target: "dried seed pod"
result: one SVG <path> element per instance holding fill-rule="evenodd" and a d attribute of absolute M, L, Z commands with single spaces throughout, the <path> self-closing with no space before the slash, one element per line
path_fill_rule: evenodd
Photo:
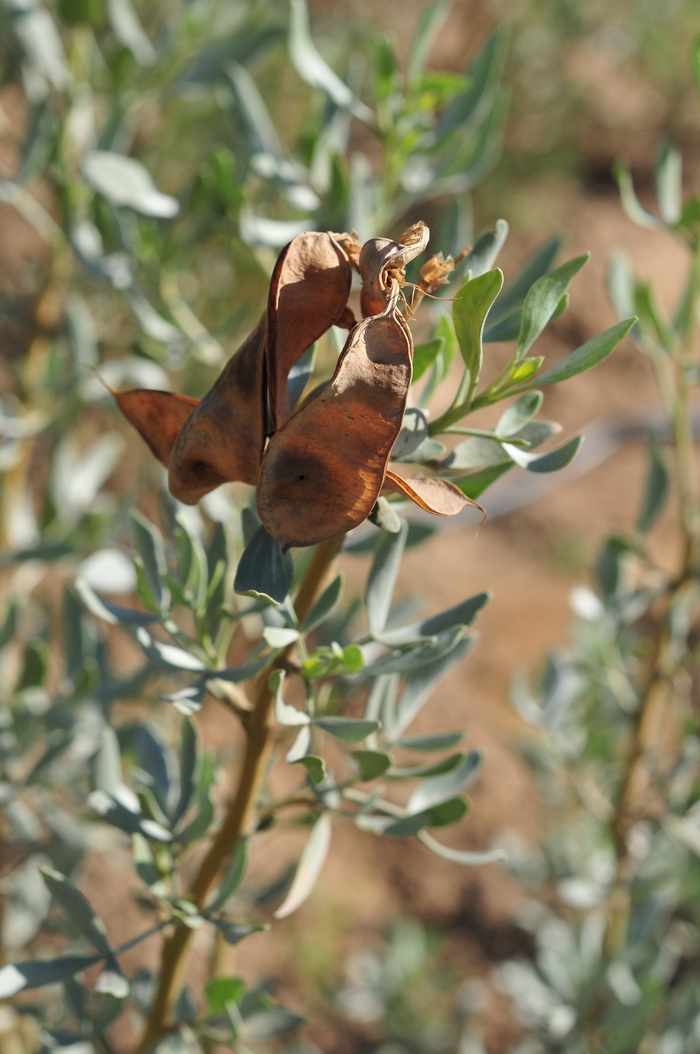
<path fill-rule="evenodd" d="M 467 496 L 454 484 L 444 479 L 427 477 L 412 477 L 409 481 L 388 469 L 382 489 L 382 493 L 392 493 L 407 497 L 424 510 L 436 515 L 449 516 L 457 514 L 469 506 L 478 508 L 485 518 L 486 513 L 482 506 Z"/>
<path fill-rule="evenodd" d="M 216 382 L 184 424 L 173 446 L 169 464 L 169 489 L 177 499 L 188 504 L 194 504 L 209 491 L 226 482 L 237 481 L 253 484 L 257 483 L 263 451 L 265 413 L 263 368 L 267 316 L 263 316 L 258 326 L 228 362 Z"/>
<path fill-rule="evenodd" d="M 164 466 L 168 467 L 173 446 L 181 429 L 198 404 L 198 400 L 182 395 L 158 390 L 132 389 L 125 392 L 119 392 L 107 386 L 117 403 L 122 413 L 143 438 L 155 456 Z"/>
<path fill-rule="evenodd" d="M 307 546 L 343 533 L 360 524 L 370 514 L 381 489 L 388 459 L 401 425 L 411 376 L 412 342 L 409 329 L 395 310 L 399 289 L 398 284 L 384 313 L 364 319 L 354 327 L 339 358 L 333 378 L 318 396 L 306 404 L 272 437 L 265 452 L 257 495 L 257 506 L 263 525 L 285 550 L 293 546 Z"/>
<path fill-rule="evenodd" d="M 404 232 L 398 242 L 383 238 L 371 239 L 363 245 L 359 261 L 359 270 L 362 281 L 361 306 L 363 316 L 381 313 L 385 309 L 393 280 L 399 278 L 407 264 L 426 249 L 429 238 L 429 228 L 420 220 Z"/>
<path fill-rule="evenodd" d="M 293 239 L 280 253 L 271 279 L 268 308 L 267 362 L 270 408 L 275 431 L 291 416 L 287 390 L 287 378 L 291 368 L 308 347 L 334 324 L 353 325 L 354 317 L 346 314 L 351 282 L 351 268 L 346 251 L 329 232 L 306 232 Z"/>

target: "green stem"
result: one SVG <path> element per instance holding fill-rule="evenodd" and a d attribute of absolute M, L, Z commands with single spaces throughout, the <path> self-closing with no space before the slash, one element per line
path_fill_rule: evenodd
<path fill-rule="evenodd" d="M 251 701 L 251 710 L 246 723 L 247 743 L 236 789 L 220 828 L 203 859 L 186 895 L 199 910 L 204 907 L 209 893 L 225 863 L 243 835 L 253 828 L 255 807 L 272 740 L 274 704 L 274 694 L 270 688 L 270 673 L 288 660 L 295 645 L 291 645 L 255 678 Z M 139 1054 L 145 1054 L 160 1038 L 167 1027 L 167 1019 L 180 988 L 193 931 L 183 924 L 175 924 L 173 931 L 163 945 L 158 986 L 144 1033 L 138 1048 Z M 321 588 L 329 568 L 340 550 L 343 536 L 320 543 L 316 548 L 295 599 L 295 609 L 300 623 L 305 618 Z"/>

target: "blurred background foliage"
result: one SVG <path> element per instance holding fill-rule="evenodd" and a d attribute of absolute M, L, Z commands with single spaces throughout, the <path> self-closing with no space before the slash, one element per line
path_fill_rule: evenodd
<path fill-rule="evenodd" d="M 48 910 L 49 894 L 22 846 L 39 846 L 44 862 L 69 873 L 87 848 L 86 830 L 73 818 L 90 789 L 85 767 L 104 734 L 103 713 L 115 703 L 132 720 L 143 680 L 137 658 L 96 629 L 67 583 L 92 551 L 113 547 L 107 573 L 116 594 L 133 591 L 128 512 L 137 494 L 154 518 L 162 514 L 152 488 L 156 470 L 122 431 L 91 368 L 97 365 L 108 382 L 201 392 L 257 316 L 277 248 L 304 226 L 394 234 L 419 211 L 446 252 L 460 250 L 499 215 L 538 243 L 567 225 L 572 185 L 596 196 L 614 192 L 613 161 L 627 157 L 642 204 L 649 204 L 660 141 L 673 140 L 685 156 L 684 199 L 697 201 L 699 119 L 690 48 L 698 23 L 695 0 L 654 3 L 543 0 L 439 5 L 432 51 L 410 51 L 425 3 L 310 3 L 312 37 L 329 67 L 310 65 L 302 4 L 189 2 L 131 5 L 123 0 L 6 0 L 0 18 L 0 219 L 3 559 L 1 586 L 9 600 L 0 617 L 4 691 L 15 693 L 25 707 L 16 726 L 29 804 L 13 804 L 12 911 L 5 918 L 5 945 L 14 950 L 33 940 Z M 294 968 L 276 972 L 281 995 L 317 1022 L 301 1040 L 257 1041 L 254 1050 L 480 1053 L 598 1052 L 688 1054 L 700 1049 L 697 799 L 697 587 L 691 565 L 658 568 L 643 539 L 681 476 L 652 446 L 637 534 L 605 541 L 594 587 L 575 596 L 577 622 L 570 646 L 547 661 L 540 685 L 517 684 L 513 694 L 523 717 L 540 728 L 525 747 L 548 819 L 541 845 L 511 839 L 509 866 L 527 892 L 502 933 L 473 917 L 466 936 L 414 918 L 361 939 L 347 935 L 353 919 L 321 916 L 328 937 L 293 930 L 286 953 Z M 615 811 L 645 689 L 644 672 L 659 650 L 659 625 L 678 717 L 661 788 L 629 832 Z M 640 313 L 642 350 L 651 360 L 672 361 L 684 312 L 669 324 L 642 286 L 618 268 L 612 284 L 622 314 Z M 635 864 L 622 945 L 610 945 L 609 901 L 631 856 Z M 696 333 L 689 325 L 667 409 L 691 399 Z M 430 138 L 453 96 L 460 99 L 458 134 L 437 158 Z M 689 300 L 697 305 L 697 216 L 690 212 L 679 232 L 689 248 Z M 149 744 L 126 726 L 124 748 L 143 770 L 149 765 Z M 27 1050 L 37 1049 L 32 1006 L 22 1020 Z M 137 158 L 139 168 L 115 169 L 104 152 Z M 46 947 L 60 947 L 62 922 L 52 917 Z M 498 948 L 493 972 L 472 949 Z M 205 511 L 216 521 L 231 513 L 213 499 Z M 679 535 L 697 539 L 697 511 Z M 105 991 L 100 1011 L 108 1022 L 114 992 Z M 61 1030 L 38 1044 L 61 1049 Z M 104 571 L 92 566 L 89 580 L 104 585 Z M 362 110 L 369 93 L 378 119 Z M 348 98 L 327 70 L 351 87 Z"/>

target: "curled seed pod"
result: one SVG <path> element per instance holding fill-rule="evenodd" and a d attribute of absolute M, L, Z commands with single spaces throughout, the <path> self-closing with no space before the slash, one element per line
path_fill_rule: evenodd
<path fill-rule="evenodd" d="M 268 307 L 267 363 L 270 406 L 274 429 L 278 429 L 291 416 L 287 389 L 287 378 L 291 368 L 308 347 L 335 323 L 353 325 L 353 316 L 346 311 L 351 282 L 351 268 L 346 251 L 329 232 L 307 232 L 297 236 L 280 253 L 271 279 Z"/>
<path fill-rule="evenodd" d="M 263 316 L 258 326 L 228 362 L 214 385 L 185 422 L 174 443 L 169 462 L 169 489 L 177 499 L 188 504 L 194 504 L 209 491 L 226 482 L 237 481 L 253 484 L 257 483 L 263 451 L 265 411 L 263 367 L 267 316 Z"/>
<path fill-rule="evenodd" d="M 399 289 L 398 284 L 384 312 L 362 320 L 353 328 L 341 353 L 333 378 L 318 396 L 303 406 L 271 439 L 265 452 L 257 494 L 257 508 L 266 530 L 281 543 L 283 549 L 314 544 L 353 529 L 369 515 L 381 490 L 388 459 L 402 421 L 412 370 L 412 340 L 407 326 L 395 310 Z"/>
<path fill-rule="evenodd" d="M 396 272 L 402 272 L 406 265 L 426 248 L 429 238 L 429 229 L 424 222 L 419 221 L 404 232 L 398 242 L 383 238 L 372 239 L 365 243 L 360 254 L 359 270 L 362 281 L 361 306 L 363 316 L 378 314 L 385 309 L 393 279 L 397 277 Z"/>
<path fill-rule="evenodd" d="M 427 477 L 413 477 L 408 480 L 388 469 L 382 489 L 383 494 L 389 493 L 398 494 L 411 500 L 424 510 L 436 515 L 449 516 L 457 514 L 469 506 L 479 509 L 484 518 L 486 514 L 482 506 L 467 496 L 454 484 L 444 479 Z"/>
<path fill-rule="evenodd" d="M 140 434 L 155 456 L 164 466 L 168 467 L 173 446 L 181 429 L 198 404 L 198 400 L 182 395 L 158 390 L 134 389 L 123 392 L 119 392 L 107 386 L 114 397 L 121 412 Z"/>

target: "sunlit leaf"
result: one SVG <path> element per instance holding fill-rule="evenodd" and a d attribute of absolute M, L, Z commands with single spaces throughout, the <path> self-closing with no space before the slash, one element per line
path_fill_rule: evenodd
<path fill-rule="evenodd" d="M 538 279 L 530 289 L 524 301 L 520 332 L 518 339 L 517 352 L 519 358 L 523 358 L 554 315 L 567 291 L 570 283 L 574 277 L 588 261 L 590 254 L 586 253 L 569 261 Z"/>
<path fill-rule="evenodd" d="M 592 338 L 569 355 L 558 364 L 537 377 L 537 386 L 545 386 L 563 381 L 588 370 L 602 362 L 612 353 L 620 342 L 629 332 L 636 320 L 632 318 L 628 318 Z"/>
<path fill-rule="evenodd" d="M 163 218 L 172 218 L 179 212 L 179 204 L 175 198 L 162 192 L 157 189 L 147 169 L 136 159 L 104 150 L 94 150 L 87 152 L 83 159 L 83 172 L 88 183 L 115 205 L 129 207 L 147 216 Z"/>
<path fill-rule="evenodd" d="M 287 917 L 300 907 L 310 894 L 323 868 L 331 840 L 332 824 L 330 815 L 324 812 L 320 815 L 313 828 L 298 865 L 292 885 L 283 902 L 274 913 L 275 918 L 281 919 Z"/>

